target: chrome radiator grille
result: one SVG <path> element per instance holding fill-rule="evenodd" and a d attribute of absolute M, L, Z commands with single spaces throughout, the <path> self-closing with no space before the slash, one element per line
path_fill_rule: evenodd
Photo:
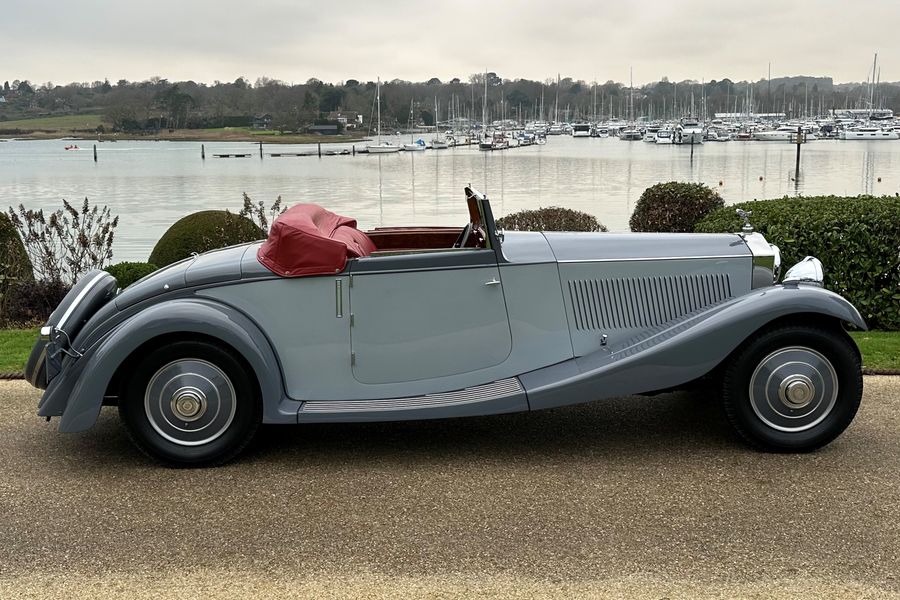
<path fill-rule="evenodd" d="M 582 331 L 645 328 L 662 324 L 732 296 L 730 278 L 727 274 L 711 273 L 676 276 L 596 279 L 574 279 L 568 281 L 568 292 L 575 323 L 575 329 Z"/>

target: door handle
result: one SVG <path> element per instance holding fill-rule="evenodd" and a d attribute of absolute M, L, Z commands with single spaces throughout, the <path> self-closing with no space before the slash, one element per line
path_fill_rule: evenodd
<path fill-rule="evenodd" d="M 493 279 L 485 283 L 484 286 L 488 286 L 499 285 L 501 282 L 495 278 L 491 278 Z"/>

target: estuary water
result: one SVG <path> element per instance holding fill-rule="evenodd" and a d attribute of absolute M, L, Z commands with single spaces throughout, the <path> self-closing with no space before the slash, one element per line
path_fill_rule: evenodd
<path fill-rule="evenodd" d="M 613 231 L 626 231 L 635 202 L 646 187 L 665 180 L 699 181 L 719 190 L 728 203 L 802 194 L 895 194 L 900 192 L 900 142 L 813 141 L 802 146 L 800 178 L 794 178 L 796 146 L 787 143 L 745 142 L 709 143 L 691 148 L 596 138 L 549 137 L 547 145 L 481 153 L 474 147 L 385 155 L 270 157 L 270 153 L 314 152 L 315 146 L 264 145 L 262 159 L 255 143 L 205 142 L 206 160 L 201 160 L 200 142 L 119 141 L 98 144 L 98 162 L 93 161 L 92 140 L 0 141 L 0 208 L 21 203 L 30 208 L 58 209 L 61 197 L 78 203 L 86 196 L 94 203 L 109 205 L 120 218 L 114 246 L 114 260 L 146 260 L 157 239 L 176 219 L 200 209 L 241 209 L 243 191 L 268 205 L 280 194 L 286 203 L 313 202 L 358 220 L 361 229 L 387 225 L 456 225 L 467 221 L 463 189 L 468 183 L 488 195 L 497 216 L 522 209 L 556 205 L 590 212 Z M 214 158 L 223 153 L 249 153 L 251 158 Z M 350 145 L 328 145 L 322 150 L 349 149 Z M 81 150 L 63 149 L 75 143 Z"/>

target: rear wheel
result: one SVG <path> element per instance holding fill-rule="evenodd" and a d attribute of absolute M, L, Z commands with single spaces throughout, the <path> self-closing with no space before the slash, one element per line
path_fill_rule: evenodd
<path fill-rule="evenodd" d="M 755 446 L 768 451 L 799 452 L 813 450 L 829 443 L 844 431 L 856 414 L 861 399 L 863 386 L 859 356 L 852 340 L 842 330 L 796 325 L 774 328 L 763 332 L 736 352 L 723 375 L 723 404 L 729 421 L 743 438 Z"/>
<path fill-rule="evenodd" d="M 119 412 L 132 438 L 138 447 L 151 456 L 171 466 L 187 467 L 212 466 L 228 461 L 239 453 L 251 440 L 261 420 L 261 407 L 255 383 L 248 375 L 245 365 L 228 350 L 207 342 L 179 341 L 153 350 L 138 364 L 126 386 L 124 397 L 119 404 Z"/>

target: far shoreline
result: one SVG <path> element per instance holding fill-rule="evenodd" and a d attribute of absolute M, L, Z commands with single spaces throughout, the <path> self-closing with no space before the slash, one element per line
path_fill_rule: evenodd
<path fill-rule="evenodd" d="M 97 134 L 96 132 L 64 130 L 52 131 L 24 131 L 20 133 L 0 135 L 0 140 L 30 141 L 49 140 L 96 141 L 97 143 L 124 141 L 227 142 L 260 144 L 334 144 L 361 143 L 371 141 L 371 137 L 351 135 L 281 134 L 277 132 L 265 131 L 258 133 L 224 130 L 220 131 L 192 130 L 161 131 L 157 134 L 150 135 L 130 134 Z"/>

